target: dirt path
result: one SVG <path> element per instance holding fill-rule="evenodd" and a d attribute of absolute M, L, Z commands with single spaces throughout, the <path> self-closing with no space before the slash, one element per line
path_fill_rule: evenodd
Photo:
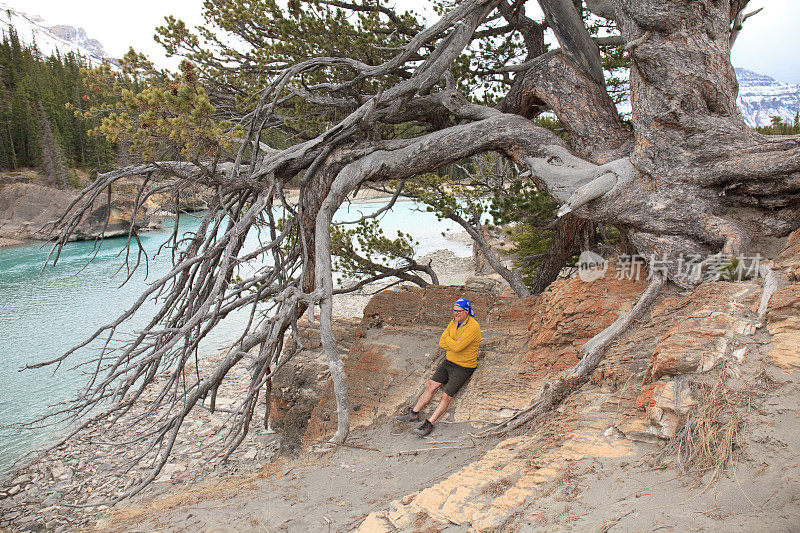
<path fill-rule="evenodd" d="M 155 530 L 225 532 L 246 531 L 348 531 L 356 528 L 368 514 L 384 507 L 386 503 L 433 485 L 482 455 L 494 442 L 469 438 L 472 424 L 439 422 L 431 436 L 421 439 L 410 432 L 416 426 L 383 419 L 373 427 L 357 429 L 347 445 L 322 454 L 309 454 L 295 460 L 284 461 L 269 467 L 253 478 L 227 479 L 185 492 L 156 498 L 141 498 L 126 508 L 115 510 L 97 525 L 100 531 L 151 531 Z"/>

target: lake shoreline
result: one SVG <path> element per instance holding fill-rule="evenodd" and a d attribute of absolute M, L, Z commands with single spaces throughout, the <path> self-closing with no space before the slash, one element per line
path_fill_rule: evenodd
<path fill-rule="evenodd" d="M 358 203 L 373 204 L 390 200 L 392 196 L 385 192 L 366 188 L 362 188 L 354 195 L 346 200 L 342 205 L 345 206 L 349 203 Z M 52 243 L 52 239 L 27 239 L 5 236 L 0 235 L 0 248 L 6 248 L 36 244 L 44 244 Z M 299 200 L 299 189 L 295 188 L 287 188 L 286 193 L 287 201 L 295 205 Z M 143 228 L 138 231 L 145 232 L 158 231 L 162 226 Z M 100 237 L 95 236 L 86 236 L 88 237 L 75 240 L 94 240 Z M 399 197 L 397 202 L 409 201 L 414 201 L 406 197 Z M 118 236 L 117 234 L 105 238 L 110 238 Z"/>

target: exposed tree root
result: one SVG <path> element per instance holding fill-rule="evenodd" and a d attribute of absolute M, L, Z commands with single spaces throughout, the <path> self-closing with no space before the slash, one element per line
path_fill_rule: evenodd
<path fill-rule="evenodd" d="M 588 381 L 601 360 L 606 348 L 621 336 L 633 322 L 644 314 L 653 304 L 660 290 L 664 285 L 667 279 L 659 272 L 654 275 L 647 288 L 633 308 L 627 313 L 587 342 L 581 349 L 585 355 L 567 376 L 544 385 L 536 401 L 509 418 L 475 435 L 483 437 L 502 435 L 519 427 L 533 420 L 540 415 L 560 405 L 564 399 Z"/>
<path fill-rule="evenodd" d="M 778 287 L 779 281 L 775 271 L 770 266 L 766 265 L 761 268 L 761 273 L 765 280 L 761 299 L 757 314 L 760 325 L 764 325 L 764 321 L 771 297 Z"/>

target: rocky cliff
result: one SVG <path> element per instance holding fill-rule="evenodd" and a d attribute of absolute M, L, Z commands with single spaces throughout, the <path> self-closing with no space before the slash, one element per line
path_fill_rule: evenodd
<path fill-rule="evenodd" d="M 105 58 L 107 54 L 102 44 L 96 39 L 89 37 L 85 29 L 67 25 L 60 24 L 51 26 L 47 28 L 51 34 L 82 49 L 88 50 L 94 57 Z"/>
<path fill-rule="evenodd" d="M 38 49 L 46 56 L 59 52 L 61 54 L 73 53 L 83 57 L 91 66 L 98 66 L 110 61 L 113 69 L 120 70 L 116 64 L 116 60 L 106 57 L 106 52 L 100 42 L 88 36 L 83 28 L 77 28 L 67 25 L 52 25 L 36 14 L 28 13 L 0 2 L 0 31 L 7 33 L 12 28 L 16 31 L 22 42 L 30 44 L 35 42 Z"/>
<path fill-rule="evenodd" d="M 6 244 L 14 244 L 26 240 L 49 240 L 53 223 L 59 219 L 79 193 L 74 190 L 61 190 L 32 183 L 13 183 L 0 187 L 0 240 Z M 87 215 L 82 218 L 81 222 L 72 236 L 72 240 L 91 239 L 104 235 L 110 237 L 128 234 L 131 224 L 133 197 L 114 196 L 110 204 L 103 199 L 96 202 L 96 207 Z M 146 214 L 133 222 L 137 230 L 153 229 L 160 226 L 161 221 L 158 216 Z"/>

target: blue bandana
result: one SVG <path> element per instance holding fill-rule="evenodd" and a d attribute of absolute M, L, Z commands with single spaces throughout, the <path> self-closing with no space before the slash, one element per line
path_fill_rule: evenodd
<path fill-rule="evenodd" d="M 460 298 L 455 302 L 454 307 L 458 307 L 463 310 L 467 310 L 470 316 L 474 318 L 475 314 L 472 308 L 470 301 L 464 298 Z"/>

